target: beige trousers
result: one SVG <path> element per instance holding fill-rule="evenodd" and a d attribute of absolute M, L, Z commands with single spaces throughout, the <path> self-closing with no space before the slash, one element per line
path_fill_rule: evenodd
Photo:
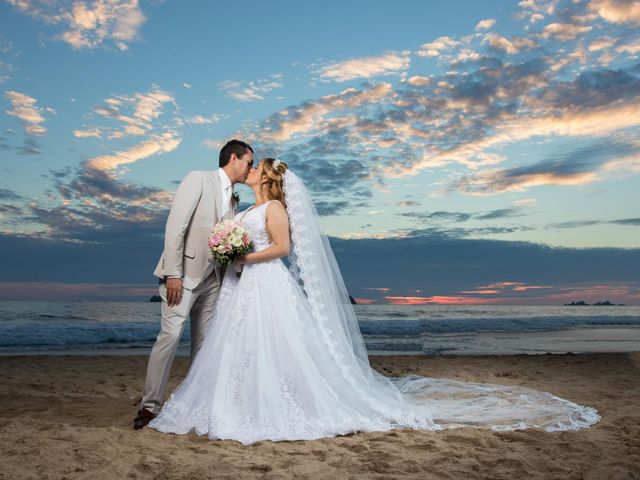
<path fill-rule="evenodd" d="M 164 393 L 171 368 L 184 327 L 185 320 L 189 315 L 191 330 L 191 361 L 193 361 L 203 342 L 210 319 L 213 315 L 214 307 L 220 286 L 213 271 L 208 277 L 192 290 L 183 289 L 181 303 L 173 307 L 169 307 L 166 301 L 166 283 L 161 283 L 159 288 L 162 299 L 162 309 L 161 328 L 151 352 L 148 365 L 142 400 L 141 407 L 157 414 L 161 408 L 164 398 Z"/>

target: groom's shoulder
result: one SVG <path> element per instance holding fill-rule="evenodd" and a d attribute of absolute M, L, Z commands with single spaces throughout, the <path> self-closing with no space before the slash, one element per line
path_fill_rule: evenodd
<path fill-rule="evenodd" d="M 195 170 L 188 172 L 185 178 L 190 177 L 195 177 L 199 178 L 211 176 L 214 172 L 210 171 L 196 170 Z"/>
<path fill-rule="evenodd" d="M 214 172 L 210 171 L 194 170 L 195 171 L 191 171 L 184 176 L 183 182 L 191 182 L 204 180 L 206 178 L 210 178 Z"/>

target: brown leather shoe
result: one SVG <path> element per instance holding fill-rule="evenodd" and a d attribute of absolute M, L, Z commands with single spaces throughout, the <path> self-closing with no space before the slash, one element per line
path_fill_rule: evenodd
<path fill-rule="evenodd" d="M 134 423 L 133 428 L 137 430 L 147 426 L 148 423 L 155 418 L 155 414 L 148 410 L 143 408 L 139 410 L 135 419 L 134 418 Z"/>

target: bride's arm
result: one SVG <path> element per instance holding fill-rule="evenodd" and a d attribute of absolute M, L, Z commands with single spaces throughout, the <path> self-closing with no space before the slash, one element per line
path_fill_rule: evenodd
<path fill-rule="evenodd" d="M 284 207 L 280 201 L 275 200 L 270 202 L 266 210 L 266 227 L 272 242 L 270 246 L 258 252 L 252 252 L 242 257 L 238 257 L 235 262 L 238 264 L 248 264 L 265 262 L 289 255 L 290 242 L 289 231 L 289 225 L 287 213 Z"/>

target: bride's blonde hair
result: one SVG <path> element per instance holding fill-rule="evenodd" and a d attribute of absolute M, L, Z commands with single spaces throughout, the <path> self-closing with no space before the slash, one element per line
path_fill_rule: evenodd
<path fill-rule="evenodd" d="M 265 175 L 267 179 L 266 185 L 267 189 L 267 197 L 271 200 L 278 200 L 286 207 L 286 203 L 283 188 L 283 176 L 289 166 L 284 162 L 280 160 L 277 163 L 275 158 L 263 158 L 263 175 Z"/>

